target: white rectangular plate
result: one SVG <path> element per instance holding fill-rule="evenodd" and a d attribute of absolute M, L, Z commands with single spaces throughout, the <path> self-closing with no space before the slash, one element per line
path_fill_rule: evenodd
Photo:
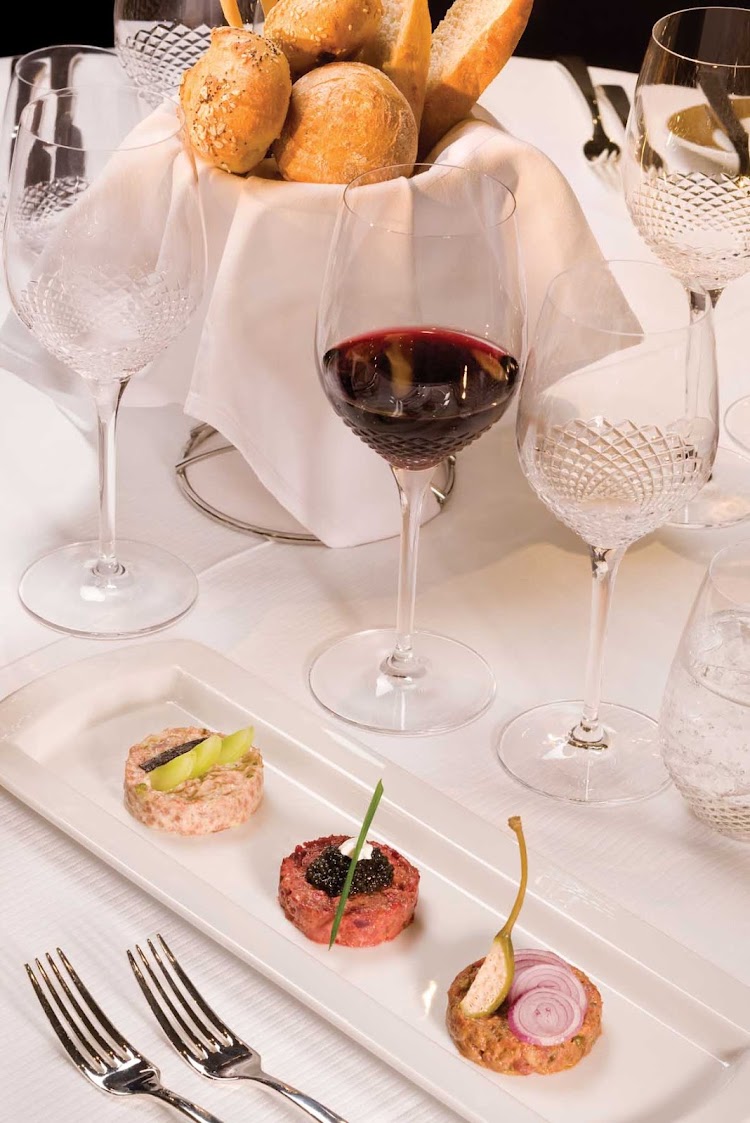
<path fill-rule="evenodd" d="M 49 820 L 464 1117 L 482 1123 L 746 1123 L 750 1106 L 750 990 L 653 928 L 532 855 L 529 889 L 515 946 L 549 946 L 591 975 L 603 993 L 603 1034 L 590 1056 L 572 1071 L 548 1077 L 499 1077 L 459 1056 L 444 1027 L 446 988 L 462 967 L 483 955 L 514 900 L 519 859 L 512 832 L 491 826 L 396 766 L 386 763 L 340 730 L 294 704 L 212 649 L 183 640 L 124 647 L 47 674 L 0 702 L 0 782 Z M 355 835 L 378 777 L 386 790 L 371 834 L 394 846 L 419 867 L 422 877 L 417 921 L 396 940 L 375 949 L 332 949 L 312 944 L 285 920 L 276 899 L 279 862 L 299 842 L 340 831 Z M 261 808 L 246 826 L 218 835 L 185 839 L 149 830 L 130 817 L 122 801 L 123 762 L 129 745 L 166 726 L 196 724 L 228 731 L 253 722 L 266 765 L 266 794 Z"/>

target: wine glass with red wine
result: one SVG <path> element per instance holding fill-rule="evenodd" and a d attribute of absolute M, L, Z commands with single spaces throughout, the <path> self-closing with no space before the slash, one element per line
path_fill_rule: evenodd
<path fill-rule="evenodd" d="M 308 679 L 314 696 L 327 710 L 350 723 L 377 731 L 416 734 L 440 733 L 467 724 L 487 709 L 495 694 L 495 678 L 483 658 L 459 641 L 414 628 L 417 548 L 424 499 L 437 465 L 485 432 L 505 413 L 517 388 L 525 355 L 526 302 L 512 192 L 499 181 L 477 171 L 441 165 L 385 168 L 356 178 L 345 189 L 323 284 L 316 330 L 316 352 L 321 382 L 331 405 L 344 422 L 392 467 L 401 503 L 402 531 L 396 627 L 370 629 L 331 643 L 313 662 Z"/>

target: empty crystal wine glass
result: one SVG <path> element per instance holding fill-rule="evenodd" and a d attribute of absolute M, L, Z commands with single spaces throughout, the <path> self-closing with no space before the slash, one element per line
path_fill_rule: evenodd
<path fill-rule="evenodd" d="M 423 734 L 454 729 L 474 719 L 490 705 L 495 691 L 494 677 L 483 658 L 461 642 L 414 628 L 417 550 L 423 500 L 437 465 L 481 435 L 504 414 L 514 395 L 525 355 L 526 303 L 512 192 L 496 179 L 465 168 L 440 165 L 380 169 L 356 178 L 344 191 L 320 299 L 315 345 L 321 382 L 332 407 L 347 425 L 393 468 L 403 515 L 396 628 L 373 628 L 333 642 L 314 660 L 309 677 L 312 693 L 326 709 L 349 722 L 378 731 Z"/>
<path fill-rule="evenodd" d="M 7 92 L 0 131 L 0 188 L 2 205 L 0 212 L 4 209 L 12 153 L 21 113 L 28 102 L 52 89 L 72 88 L 95 81 L 130 83 L 113 49 L 83 44 L 55 44 L 31 51 L 16 60 Z"/>
<path fill-rule="evenodd" d="M 710 296 L 698 287 L 690 291 L 666 268 L 656 263 L 624 261 L 583 264 L 560 274 L 550 285 L 532 343 L 518 402 L 517 441 L 521 465 L 530 485 L 555 516 L 577 533 L 589 547 L 593 582 L 589 649 L 583 701 L 551 702 L 512 719 L 501 735 L 497 751 L 505 769 L 528 787 L 560 799 L 589 803 L 623 803 L 654 794 L 669 782 L 659 752 L 656 721 L 624 705 L 601 704 L 603 653 L 612 588 L 624 551 L 633 542 L 665 524 L 702 487 L 711 472 L 718 435 L 716 368 Z"/>
<path fill-rule="evenodd" d="M 638 78 L 622 159 L 626 203 L 637 230 L 657 256 L 686 281 L 708 290 L 715 305 L 726 285 L 750 271 L 750 157 L 748 153 L 748 128 L 750 124 L 750 9 L 702 6 L 668 14 L 655 23 Z M 722 444 L 718 451 L 710 483 L 672 521 L 677 525 L 701 528 L 728 526 L 750 517 L 750 459 Z M 727 415 L 727 430 L 742 439 L 731 410 Z"/>
<path fill-rule="evenodd" d="M 697 816 L 719 832 L 750 842 L 750 617 L 750 540 L 746 539 L 717 552 L 706 571 L 672 663 L 660 712 L 660 735 L 664 762 L 677 789 Z"/>
<path fill-rule="evenodd" d="M 115 49 L 132 83 L 143 87 L 145 95 L 156 104 L 165 96 L 173 96 L 178 92 L 183 73 L 202 56 L 209 46 L 211 29 L 225 23 L 221 0 L 114 0 L 114 35 Z M 247 26 L 258 29 L 262 23 L 263 11 L 259 0 L 237 0 L 240 16 Z"/>
<path fill-rule="evenodd" d="M 28 103 L 21 116 L 11 170 L 4 233 L 5 277 L 14 310 L 38 341 L 53 355 L 85 380 L 97 410 L 100 527 L 99 542 L 83 542 L 59 548 L 31 565 L 22 578 L 19 594 L 27 610 L 54 629 L 83 636 L 109 637 L 145 634 L 169 624 L 190 609 L 197 592 L 196 578 L 185 562 L 154 546 L 135 542 L 115 543 L 115 432 L 119 402 L 131 376 L 143 370 L 185 327 L 201 299 L 205 284 L 206 244 L 195 160 L 185 137 L 181 110 L 171 101 L 154 112 L 135 87 L 97 83 L 74 90 L 52 91 Z"/>

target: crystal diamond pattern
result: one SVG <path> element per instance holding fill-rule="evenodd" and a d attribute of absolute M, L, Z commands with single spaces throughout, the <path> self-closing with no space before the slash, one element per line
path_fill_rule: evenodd
<path fill-rule="evenodd" d="M 70 262 L 54 272 L 29 283 L 19 300 L 19 315 L 47 349 L 83 377 L 100 380 L 121 378 L 144 368 L 183 328 L 192 310 L 187 294 L 178 287 L 174 287 L 163 274 L 90 267 Z"/>
<path fill-rule="evenodd" d="M 206 25 L 190 28 L 181 23 L 158 23 L 148 28 L 140 28 L 132 35 L 117 42 L 116 49 L 124 68 L 134 83 L 143 88 L 145 97 L 155 104 L 159 104 L 164 96 L 176 94 L 184 71 L 198 61 L 210 46 L 210 28 Z"/>
<path fill-rule="evenodd" d="M 750 178 L 738 176 L 670 173 L 664 174 L 653 170 L 639 180 L 628 193 L 628 204 L 632 218 L 641 235 L 665 263 L 681 275 L 698 281 L 708 288 L 721 288 L 750 270 Z"/>
<path fill-rule="evenodd" d="M 702 486 L 707 476 L 706 465 L 694 446 L 677 433 L 649 425 L 640 427 L 629 421 L 613 424 L 605 420 L 577 420 L 554 427 L 537 439 L 528 468 L 530 483 L 558 517 L 589 543 L 602 547 L 615 547 L 627 544 L 659 527 Z"/>
<path fill-rule="evenodd" d="M 77 175 L 38 183 L 28 187 L 18 201 L 14 222 L 15 232 L 32 252 L 39 252 L 43 247 L 60 217 L 89 186 L 88 180 Z"/>

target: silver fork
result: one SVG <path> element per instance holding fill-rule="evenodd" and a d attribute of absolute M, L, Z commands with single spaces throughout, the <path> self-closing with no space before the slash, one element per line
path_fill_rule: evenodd
<path fill-rule="evenodd" d="M 67 979 L 50 953 L 45 956 L 53 981 L 39 958 L 35 959 L 36 970 L 27 962 L 25 967 L 37 997 L 55 1033 L 74 1064 L 85 1077 L 100 1090 L 119 1096 L 146 1095 L 169 1104 L 195 1123 L 222 1123 L 216 1116 L 164 1087 L 161 1083 L 158 1069 L 131 1045 L 115 1027 L 84 985 L 61 949 L 57 948 L 57 955 L 67 975 Z"/>
<path fill-rule="evenodd" d="M 608 165 L 617 163 L 621 154 L 620 148 L 607 134 L 602 123 L 600 107 L 594 86 L 587 67 L 583 59 L 577 56 L 564 56 L 557 56 L 556 60 L 565 67 L 575 82 L 586 101 L 591 115 L 593 130 L 591 138 L 584 143 L 583 152 L 589 162 L 596 165 Z"/>
<path fill-rule="evenodd" d="M 318 1123 L 347 1123 L 340 1115 L 286 1083 L 271 1076 L 262 1069 L 260 1055 L 221 1020 L 204 999 L 179 963 L 162 936 L 157 934 L 161 952 L 151 939 L 147 941 L 151 959 L 136 945 L 137 958 L 128 949 L 128 959 L 140 987 L 152 1011 L 168 1039 L 177 1051 L 194 1070 L 211 1079 L 243 1079 L 255 1081 L 279 1093 Z"/>

